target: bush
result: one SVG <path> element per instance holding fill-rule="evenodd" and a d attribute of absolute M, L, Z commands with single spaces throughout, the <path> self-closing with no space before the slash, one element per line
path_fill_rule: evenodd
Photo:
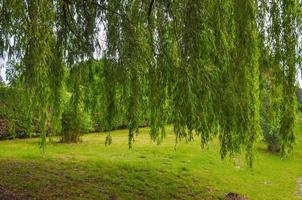
<path fill-rule="evenodd" d="M 267 150 L 270 152 L 279 152 L 281 148 L 280 143 L 281 140 L 280 135 L 280 125 L 281 101 L 282 103 L 280 96 L 281 89 L 276 86 L 273 86 L 276 88 L 272 88 L 267 82 L 262 90 L 261 97 L 261 120 L 262 130 L 265 143 L 266 142 L 267 146 Z"/>
<path fill-rule="evenodd" d="M 274 128 L 270 127 L 270 125 L 266 122 L 264 122 L 263 125 L 263 133 L 264 139 L 267 145 L 267 148 L 269 152 L 279 152 L 281 148 L 280 141 L 279 130 L 278 128 Z"/>
<path fill-rule="evenodd" d="M 90 132 L 92 129 L 92 121 L 90 116 L 89 113 L 83 111 L 83 109 L 79 109 L 78 111 L 73 111 L 72 109 L 68 108 L 63 112 L 62 119 L 62 132 L 61 136 L 62 138 L 62 142 L 69 143 L 74 143 L 79 141 L 82 134 Z"/>

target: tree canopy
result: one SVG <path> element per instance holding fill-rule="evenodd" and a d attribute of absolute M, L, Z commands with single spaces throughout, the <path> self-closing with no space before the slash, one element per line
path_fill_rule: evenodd
<path fill-rule="evenodd" d="M 118 114 L 117 109 L 125 115 L 129 132 L 129 146 L 131 148 L 135 135 L 138 131 L 142 114 L 147 108 L 151 128 L 150 133 L 152 140 L 160 143 L 165 135 L 165 125 L 170 122 L 174 127 L 177 142 L 182 139 L 189 141 L 198 135 L 203 146 L 217 134 L 221 144 L 221 157 L 225 157 L 245 149 L 248 161 L 252 164 L 254 143 L 260 136 L 260 92 L 262 88 L 260 79 L 261 72 L 265 69 L 269 71 L 271 88 L 278 87 L 278 109 L 275 114 L 270 115 L 270 119 L 280 127 L 281 143 L 281 150 L 284 156 L 292 149 L 294 141 L 295 108 L 295 87 L 297 71 L 300 67 L 302 11 L 301 2 L 297 0 L 151 0 L 144 1 L 134 0 L 0 0 L 0 55 L 7 58 L 12 80 L 17 78 L 25 89 L 28 103 L 28 119 L 34 119 L 34 113 L 38 112 L 38 122 L 42 135 L 42 141 L 45 141 L 47 121 L 51 120 L 52 132 L 58 132 L 60 128 L 59 122 L 62 116 L 62 91 L 66 66 L 70 69 L 78 67 L 77 63 L 98 58 L 104 59 L 103 76 L 99 89 L 104 107 L 104 119 L 109 131 Z M 80 94 L 76 84 L 83 80 L 81 70 L 74 70 L 73 76 L 74 92 L 73 97 L 75 108 Z M 111 142 L 110 132 L 106 141 Z"/>

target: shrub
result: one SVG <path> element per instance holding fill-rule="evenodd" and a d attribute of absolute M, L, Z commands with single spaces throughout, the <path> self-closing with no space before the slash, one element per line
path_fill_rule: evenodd
<path fill-rule="evenodd" d="M 62 139 L 62 142 L 69 143 L 74 143 L 79 141 L 82 134 L 90 132 L 92 129 L 92 122 L 90 114 L 86 112 L 81 109 L 74 111 L 69 107 L 63 112 L 62 119 L 62 131 L 61 135 Z"/>

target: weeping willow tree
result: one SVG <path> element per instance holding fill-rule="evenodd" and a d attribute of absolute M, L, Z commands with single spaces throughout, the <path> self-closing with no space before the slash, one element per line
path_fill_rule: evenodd
<path fill-rule="evenodd" d="M 262 72 L 263 71 L 265 82 L 264 80 L 265 86 L 263 88 L 265 98 L 264 105 L 264 119 L 266 122 L 265 136 L 270 150 L 281 150 L 282 155 L 285 155 L 292 150 L 295 139 L 294 134 L 294 130 L 296 107 L 295 91 L 296 75 L 297 71 L 300 67 L 300 46 L 298 41 L 301 39 L 301 28 L 300 24 L 301 18 L 301 2 L 297 1 L 273 1 L 261 1 L 259 4 L 260 28 L 261 44 L 260 48 L 262 54 L 260 60 Z"/>
<path fill-rule="evenodd" d="M 270 68 L 272 79 L 271 88 L 278 88 L 281 92 L 268 94 L 272 100 L 279 98 L 275 105 L 279 107 L 267 119 L 279 129 L 282 154 L 286 155 L 293 147 L 294 139 L 295 109 L 295 85 L 297 70 L 300 66 L 299 54 L 300 50 L 299 40 L 301 27 L 301 3 L 297 0 L 213 0 L 194 1 L 190 0 L 152 0 L 146 1 L 132 0 L 128 1 L 108 0 L 71 1 L 63 0 L 0 0 L 0 45 L 1 55 L 9 60 L 16 76 L 22 77 L 24 87 L 28 91 L 27 97 L 30 104 L 28 111 L 30 119 L 34 110 L 38 112 L 42 141 L 45 141 L 46 122 L 50 121 L 54 133 L 60 131 L 60 119 L 62 115 L 62 90 L 64 78 L 64 66 L 73 69 L 77 64 L 88 60 L 100 58 L 104 59 L 101 85 L 93 91 L 101 95 L 105 129 L 111 130 L 118 114 L 125 116 L 129 132 L 129 147 L 132 147 L 135 136 L 139 131 L 140 120 L 145 113 L 150 122 L 150 134 L 152 140 L 159 143 L 165 138 L 165 124 L 172 123 L 176 137 L 176 143 L 183 139 L 188 142 L 199 136 L 202 147 L 217 134 L 221 144 L 221 154 L 222 158 L 244 150 L 250 164 L 253 158 L 253 147 L 261 132 L 260 107 L 260 75 L 264 68 Z M 75 104 L 82 94 L 79 89 L 82 73 L 76 70 L 72 77 L 74 85 L 72 97 Z M 105 144 L 111 144 L 112 139 L 109 131 Z M 84 107 L 89 107 L 94 101 L 85 101 Z M 269 57 L 270 65 L 264 61 Z M 74 106 L 75 113 L 79 107 Z M 264 50 L 268 56 L 263 55 Z"/>

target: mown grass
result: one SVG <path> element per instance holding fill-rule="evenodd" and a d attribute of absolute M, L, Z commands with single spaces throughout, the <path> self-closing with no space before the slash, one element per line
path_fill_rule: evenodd
<path fill-rule="evenodd" d="M 231 192 L 240 193 L 251 199 L 259 200 L 298 199 L 298 178 L 302 176 L 302 139 L 299 135 L 293 154 L 284 159 L 266 152 L 263 144 L 258 145 L 254 166 L 251 170 L 242 158 L 238 157 L 221 161 L 219 154 L 219 145 L 216 139 L 210 143 L 207 149 L 201 150 L 198 138 L 192 144 L 180 143 L 174 150 L 175 138 L 171 129 L 167 130 L 168 136 L 159 146 L 151 142 L 147 129 L 142 129 L 134 144 L 134 148 L 129 151 L 128 146 L 127 130 L 116 131 L 112 133 L 114 143 L 108 147 L 104 146 L 105 134 L 101 133 L 95 134 L 89 134 L 82 137 L 82 143 L 75 144 L 48 143 L 43 155 L 38 147 L 39 139 L 33 139 L 6 141 L 0 142 L 0 199 L 54 199 L 223 199 L 226 193 Z"/>

